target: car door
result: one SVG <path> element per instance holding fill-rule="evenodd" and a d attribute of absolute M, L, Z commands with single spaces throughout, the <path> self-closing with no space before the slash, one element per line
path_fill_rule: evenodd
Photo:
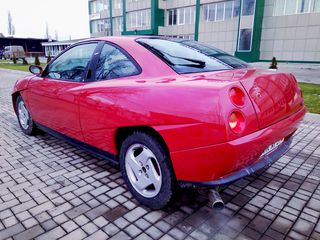
<path fill-rule="evenodd" d="M 126 91 L 131 90 L 121 86 L 121 82 L 125 84 L 126 80 L 135 79 L 135 76 L 141 73 L 141 69 L 132 57 L 117 45 L 107 42 L 102 47 L 100 55 L 97 57 L 95 69 L 89 82 L 84 87 L 79 101 L 81 125 L 86 143 L 110 153 L 115 153 L 114 134 L 116 128 L 121 124 L 121 119 L 115 116 L 119 115 L 119 109 L 117 105 L 117 99 Z"/>
<path fill-rule="evenodd" d="M 34 121 L 46 127 L 73 138 L 83 141 L 79 117 L 79 109 L 78 102 L 81 91 L 84 84 L 84 79 L 87 78 L 90 73 L 89 64 L 93 56 L 98 44 L 97 42 L 89 42 L 76 45 L 60 55 L 52 62 L 46 68 L 41 76 L 33 78 L 28 85 L 28 100 L 32 116 Z"/>

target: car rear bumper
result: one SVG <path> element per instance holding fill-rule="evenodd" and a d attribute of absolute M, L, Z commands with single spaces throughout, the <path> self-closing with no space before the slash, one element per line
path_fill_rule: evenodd
<path fill-rule="evenodd" d="M 181 186 L 213 186 L 226 184 L 251 174 L 258 170 L 270 165 L 282 156 L 288 149 L 292 141 L 292 136 L 296 130 L 307 109 L 303 108 L 289 117 L 279 122 L 253 133 L 225 143 L 193 149 L 183 151 L 171 152 L 171 157 L 176 176 L 178 181 Z M 267 147 L 282 139 L 285 139 L 278 147 L 266 155 L 261 157 L 262 154 Z"/>

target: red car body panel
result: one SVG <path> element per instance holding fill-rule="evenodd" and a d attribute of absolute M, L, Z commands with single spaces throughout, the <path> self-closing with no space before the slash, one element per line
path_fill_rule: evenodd
<path fill-rule="evenodd" d="M 28 103 L 30 106 L 31 115 L 35 121 L 56 131 L 81 141 L 84 141 L 80 124 L 79 115 L 79 99 L 84 83 L 62 81 L 45 78 L 36 77 L 29 81 L 28 90 Z"/>
<path fill-rule="evenodd" d="M 168 148 L 177 180 L 196 182 L 204 182 L 218 179 L 259 160 L 259 156 L 269 145 L 294 133 L 306 111 L 298 84 L 292 75 L 268 71 L 257 70 L 253 68 L 179 75 L 155 55 L 135 41 L 135 37 L 115 37 L 98 39 L 102 41 L 109 41 L 121 47 L 133 57 L 142 70 L 139 75 L 117 79 L 95 82 L 85 82 L 81 83 L 53 80 L 37 77 L 24 79 L 15 86 L 14 94 L 21 91 L 34 121 L 63 134 L 81 141 L 117 156 L 119 152 L 115 141 L 117 132 L 120 128 L 148 126 L 152 128 L 160 134 Z M 229 126 L 229 117 L 234 110 L 240 111 L 244 115 L 246 127 L 240 134 L 232 131 Z M 246 93 L 243 107 L 237 107 L 230 101 L 229 92 L 232 87 L 237 87 Z"/>

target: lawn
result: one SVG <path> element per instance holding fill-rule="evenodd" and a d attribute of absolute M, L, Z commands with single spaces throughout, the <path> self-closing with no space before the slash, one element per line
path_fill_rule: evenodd
<path fill-rule="evenodd" d="M 309 112 L 314 113 L 320 114 L 320 85 L 316 84 L 304 83 L 299 83 L 300 86 L 303 93 L 304 100 Z"/>
<path fill-rule="evenodd" d="M 8 60 L 0 60 L 0 68 L 5 69 L 9 69 L 13 70 L 24 71 L 28 72 L 29 70 L 29 66 L 31 65 L 24 65 L 23 66 L 22 61 L 18 61 L 17 64 L 13 64 L 13 62 Z M 45 65 L 46 64 L 41 64 L 41 67 L 44 67 Z"/>

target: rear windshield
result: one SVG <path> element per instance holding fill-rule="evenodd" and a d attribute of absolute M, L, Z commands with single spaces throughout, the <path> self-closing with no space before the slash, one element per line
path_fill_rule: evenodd
<path fill-rule="evenodd" d="M 179 39 L 169 38 L 141 38 L 136 41 L 154 53 L 158 56 L 169 65 L 178 73 L 182 74 L 187 73 L 205 72 L 212 71 L 225 70 L 239 68 L 244 68 L 248 67 L 247 63 L 218 49 L 205 44 L 200 43 L 195 41 Z"/>

